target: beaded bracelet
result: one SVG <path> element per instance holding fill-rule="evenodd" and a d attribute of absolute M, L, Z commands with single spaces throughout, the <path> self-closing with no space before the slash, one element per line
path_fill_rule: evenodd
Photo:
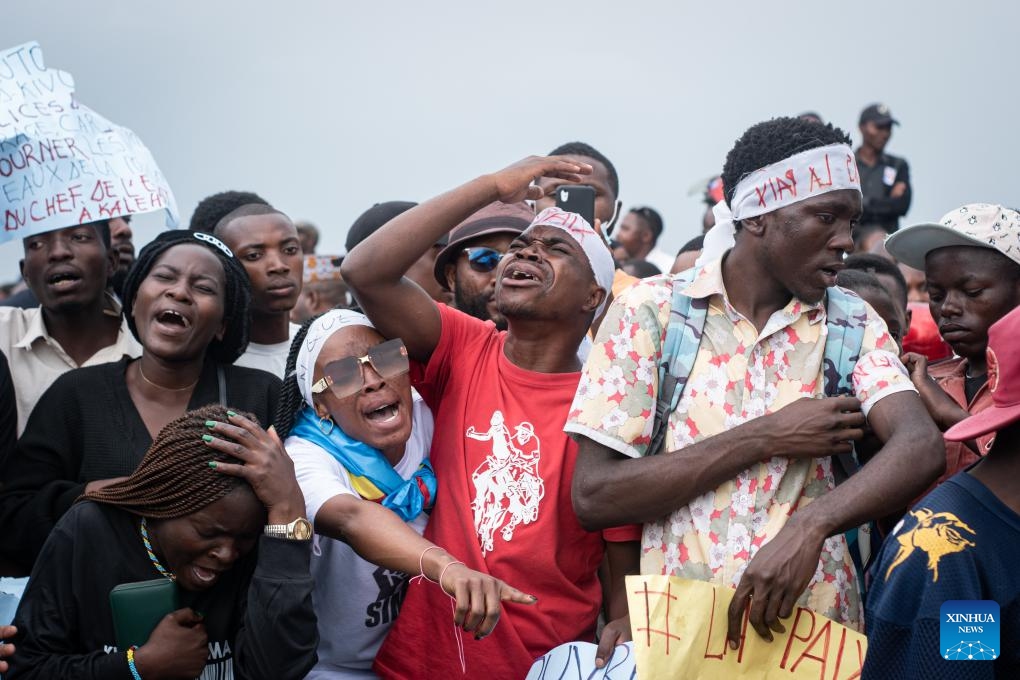
<path fill-rule="evenodd" d="M 142 680 L 141 676 L 139 673 L 135 664 L 135 651 L 139 648 L 136 646 L 131 646 L 127 651 L 127 661 L 130 673 L 131 673 L 133 680 Z"/>

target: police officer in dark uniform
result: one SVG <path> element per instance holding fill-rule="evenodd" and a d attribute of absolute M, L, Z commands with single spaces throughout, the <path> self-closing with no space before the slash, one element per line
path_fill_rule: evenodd
<path fill-rule="evenodd" d="M 900 219 L 909 209 L 911 198 L 909 167 L 906 160 L 883 152 L 891 136 L 892 126 L 900 124 L 892 116 L 888 107 L 883 104 L 872 104 L 862 111 L 859 122 L 859 127 L 862 137 L 862 143 L 855 153 L 859 169 L 863 196 L 863 214 L 858 228 L 865 228 L 879 224 L 888 234 L 898 231 Z"/>

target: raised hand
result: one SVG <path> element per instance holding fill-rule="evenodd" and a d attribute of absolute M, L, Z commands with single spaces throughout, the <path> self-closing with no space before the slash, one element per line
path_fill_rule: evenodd
<path fill-rule="evenodd" d="M 528 199 L 539 199 L 545 195 L 544 189 L 532 184 L 543 176 L 578 183 L 582 181 L 582 176 L 592 173 L 592 166 L 560 156 L 531 156 L 515 163 L 491 175 L 500 201 L 507 203 L 513 203 Z"/>
<path fill-rule="evenodd" d="M 135 664 L 140 676 L 148 680 L 190 680 L 202 674 L 208 657 L 208 637 L 200 616 L 188 607 L 167 614 L 154 629 L 147 642 L 135 652 Z"/>

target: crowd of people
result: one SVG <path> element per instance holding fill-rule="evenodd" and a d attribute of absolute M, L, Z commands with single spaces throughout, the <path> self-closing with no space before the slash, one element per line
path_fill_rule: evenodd
<path fill-rule="evenodd" d="M 939 222 L 900 227 L 913 195 L 907 162 L 884 151 L 896 119 L 879 103 L 860 116 L 861 146 L 814 114 L 772 119 L 745 130 L 705 189 L 704 232 L 672 255 L 659 247 L 666 221 L 653 207 L 621 208 L 619 175 L 611 160 L 587 143 L 572 142 L 468 181 L 420 204 L 396 200 L 370 206 L 348 229 L 344 256 L 317 255 L 318 229 L 293 220 L 256 193 L 224 190 L 198 203 L 187 228 L 164 231 L 135 253 L 129 217 L 80 224 L 24 237 L 23 288 L 0 309 L 0 584 L 18 584 L 19 602 L 1 615 L 0 674 L 9 679 L 524 678 L 535 659 L 567 641 L 597 641 L 599 667 L 632 635 L 624 579 L 631 574 L 675 575 L 731 588 L 726 635 L 735 649 L 746 625 L 771 642 L 798 605 L 868 635 L 863 678 L 1015 677 L 1020 671 L 1020 583 L 1009 576 L 1020 529 L 1020 487 L 1010 471 L 1020 464 L 1020 213 L 997 204 L 954 206 Z M 993 600 L 1001 606 L 1002 645 L 994 660 L 961 666 L 940 652 L 940 606 L 948 600 Z M 144 630 L 113 594 L 139 583 L 170 602 Z M 593 222 L 556 206 L 557 187 L 582 184 L 595 190 Z"/>

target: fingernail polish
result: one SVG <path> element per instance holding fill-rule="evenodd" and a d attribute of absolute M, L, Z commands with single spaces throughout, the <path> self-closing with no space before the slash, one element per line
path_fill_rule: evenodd
<path fill-rule="evenodd" d="M 204 422 L 206 427 L 211 429 L 215 428 L 217 422 L 209 420 Z"/>
<path fill-rule="evenodd" d="M 217 465 L 217 461 L 209 461 L 207 464 L 209 468 L 216 469 Z"/>
<path fill-rule="evenodd" d="M 205 434 L 201 436 L 204 442 L 210 442 L 214 439 L 211 435 Z"/>
<path fill-rule="evenodd" d="M 228 409 L 227 414 L 230 417 L 236 417 L 237 415 L 236 413 Z"/>

